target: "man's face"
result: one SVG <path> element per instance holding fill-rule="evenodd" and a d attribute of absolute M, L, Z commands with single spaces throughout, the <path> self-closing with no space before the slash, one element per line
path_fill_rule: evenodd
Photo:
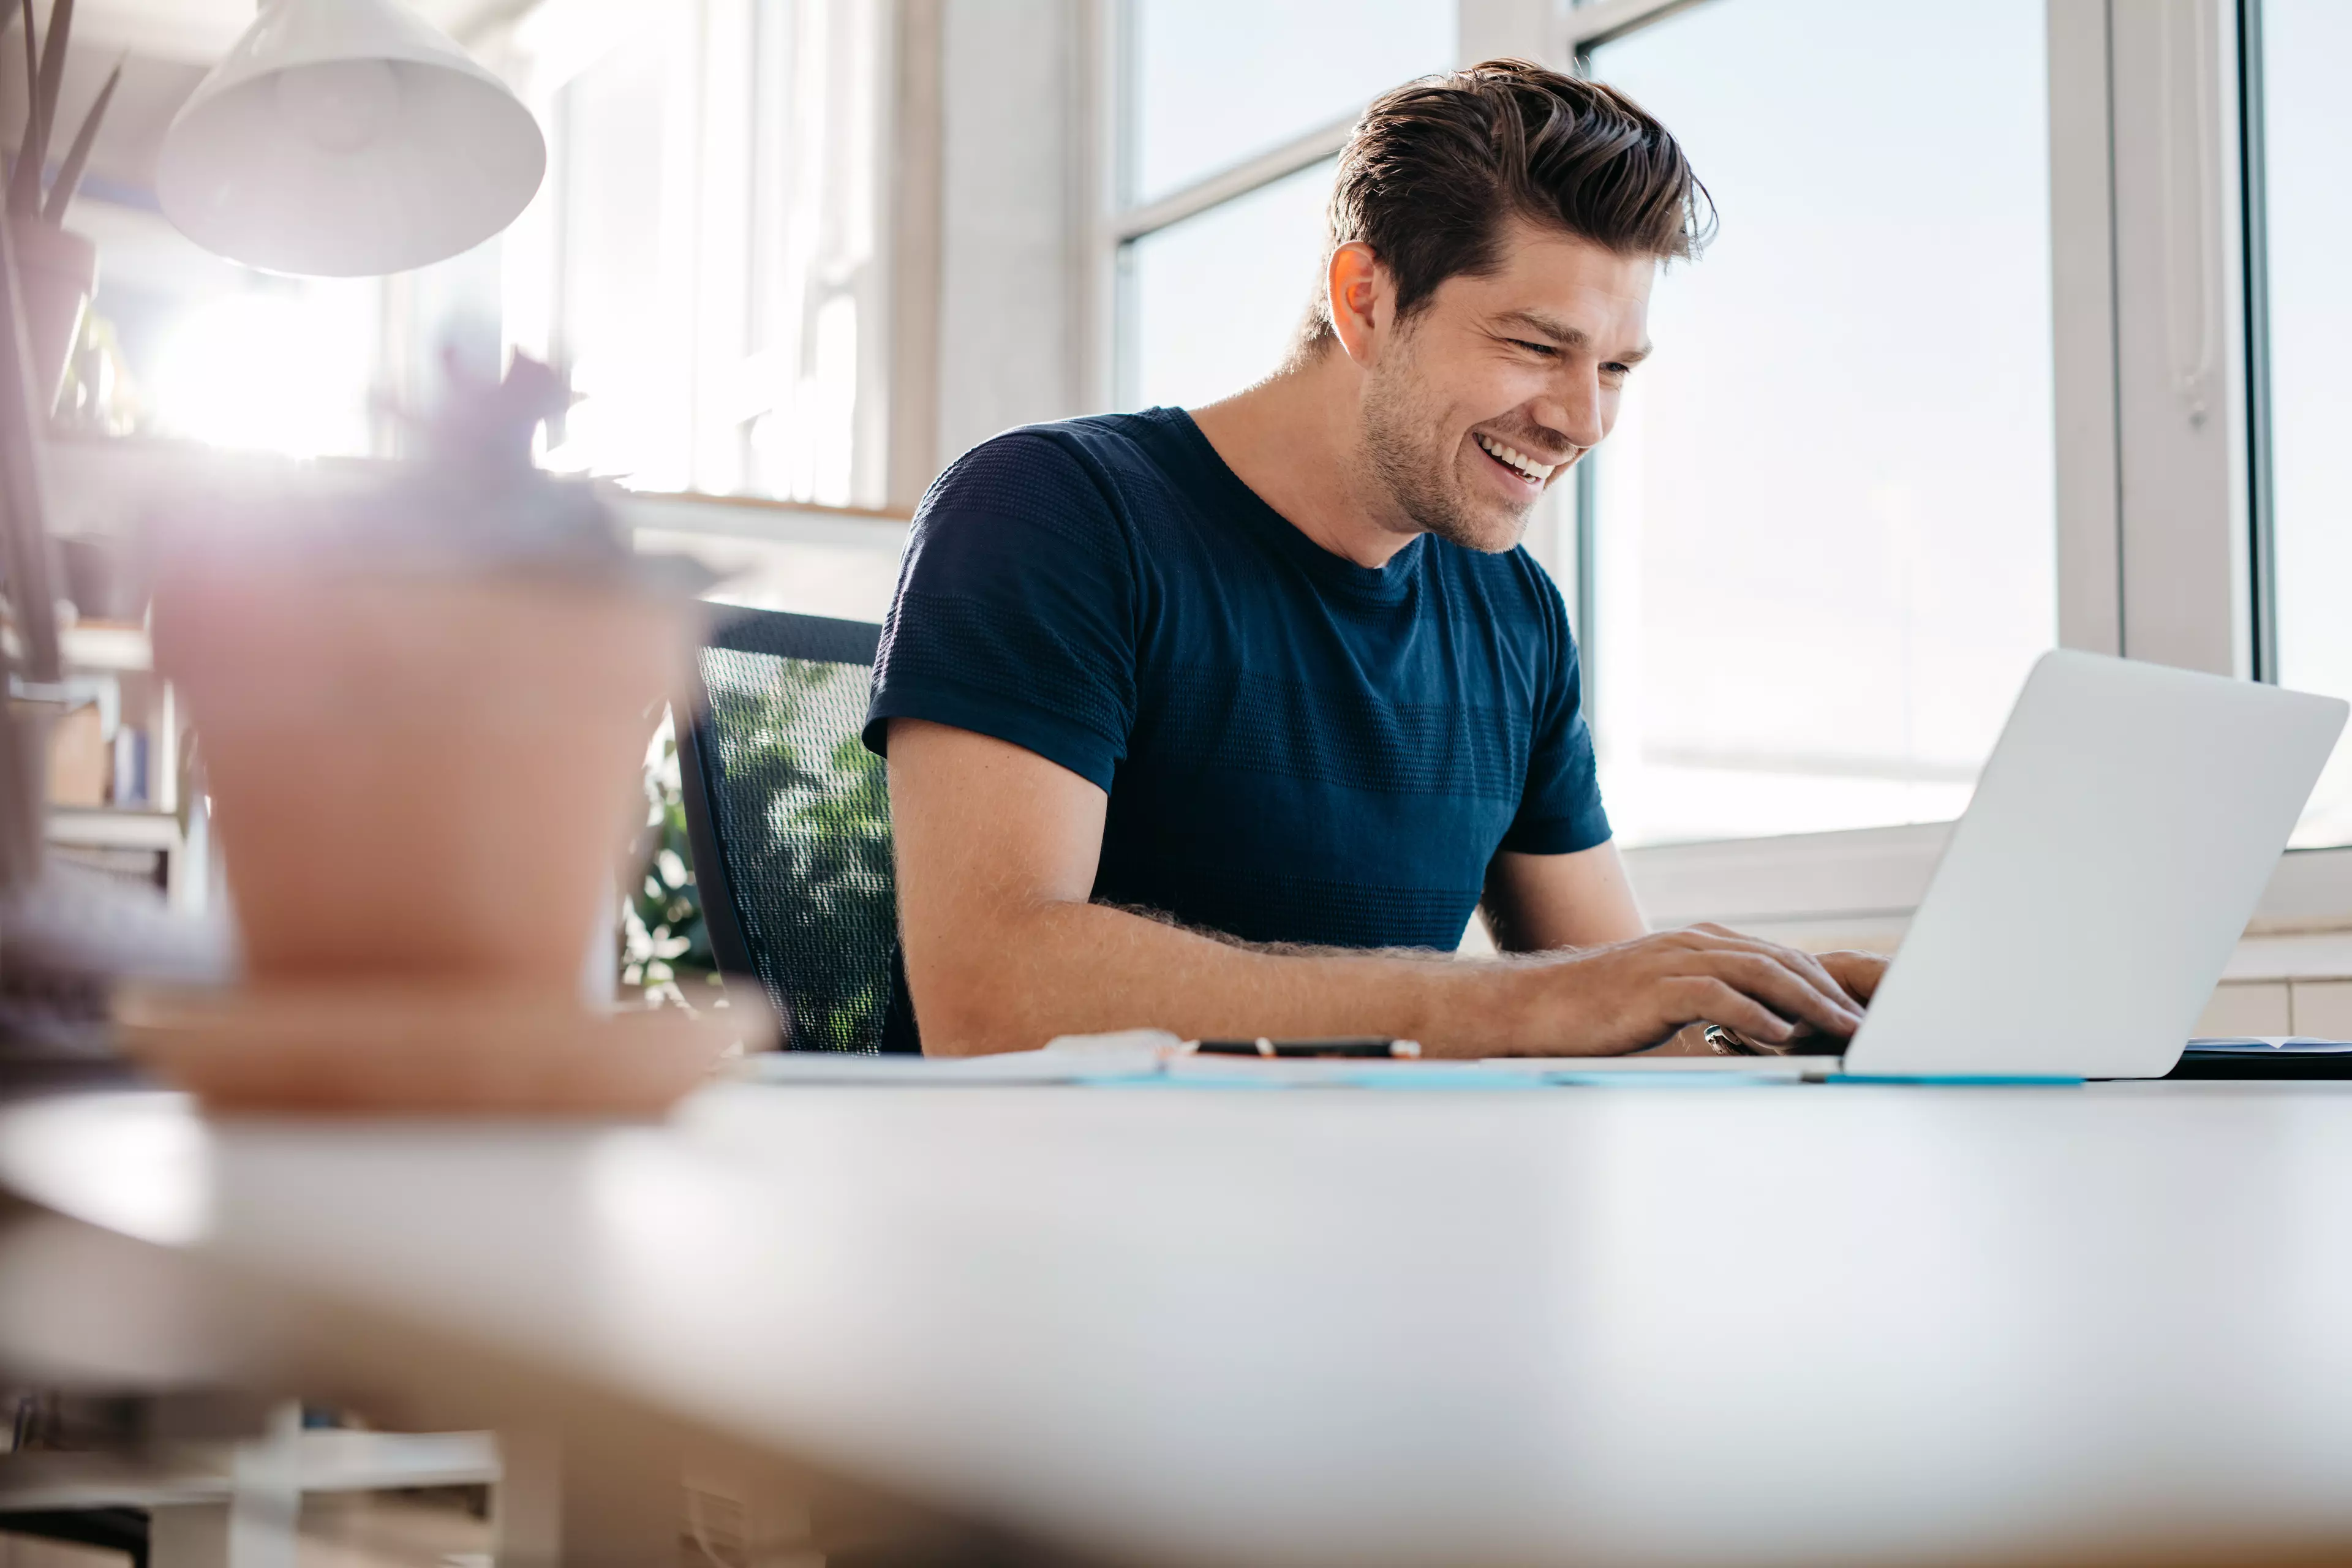
<path fill-rule="evenodd" d="M 1505 232 L 1498 268 L 1485 276 L 1458 275 L 1444 281 L 1422 310 L 1401 324 L 1384 311 L 1385 340 L 1367 369 L 1362 426 L 1363 459 L 1412 526 L 1480 552 L 1505 552 L 1518 542 L 1535 500 L 1612 428 L 1626 376 L 1647 353 L 1646 309 L 1656 262 L 1647 256 L 1628 258 L 1555 230 L 1516 220 Z"/>

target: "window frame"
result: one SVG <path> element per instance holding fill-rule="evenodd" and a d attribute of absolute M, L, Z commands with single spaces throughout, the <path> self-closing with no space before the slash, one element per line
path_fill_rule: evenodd
<path fill-rule="evenodd" d="M 2051 192 L 2058 645 L 2254 679 L 2276 679 L 2268 498 L 2258 0 L 2046 0 Z M 1625 856 L 1652 918 L 1666 923 L 1720 918 L 1802 939 L 1900 940 L 1952 826 L 1939 824 L 1637 847 Z M 1087 390 L 1102 404 L 1118 389 L 1121 263 L 1129 243 L 1334 155 L 1349 122 L 1328 124 L 1146 204 L 1123 208 L 1116 177 L 1127 132 L 1120 103 L 1128 80 L 1124 0 L 1097 0 L 1096 205 L 1087 242 L 1095 273 Z M 1748 0 L 1458 0 L 1458 57 L 1465 62 L 1509 52 L 1581 70 L 1594 49 L 1688 9 Z M 2286 851 L 2250 928 L 2256 931 L 2352 930 L 2352 847 Z M 1528 541 L 1576 606 L 1579 633 L 1591 620 L 1592 484 L 1582 470 L 1571 501 L 1533 523 Z M 2193 358 L 2183 356 L 2182 318 L 2195 321 Z"/>

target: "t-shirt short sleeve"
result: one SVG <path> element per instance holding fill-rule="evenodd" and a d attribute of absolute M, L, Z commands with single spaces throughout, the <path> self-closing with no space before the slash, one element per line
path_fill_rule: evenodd
<path fill-rule="evenodd" d="M 1136 699 L 1136 571 L 1133 552 L 1117 508 L 1093 468 L 1058 438 L 1018 430 L 973 448 L 937 480 L 918 512 L 877 654 L 864 740 L 870 751 L 886 752 L 888 720 L 914 717 L 987 735 L 1034 752 L 1108 791 L 1133 726 Z"/>
<path fill-rule="evenodd" d="M 1540 580 L 1553 655 L 1549 685 L 1538 705 L 1530 742 L 1528 770 L 1520 807 L 1500 847 L 1504 850 L 1530 854 L 1566 854 L 1593 847 L 1611 839 L 1612 830 L 1601 799 L 1591 729 L 1582 707 L 1580 665 L 1558 591 L 1546 578 Z"/>

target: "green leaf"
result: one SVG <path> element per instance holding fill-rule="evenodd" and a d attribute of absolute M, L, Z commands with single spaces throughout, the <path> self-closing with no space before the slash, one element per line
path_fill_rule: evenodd
<path fill-rule="evenodd" d="M 6 209 L 13 216 L 31 216 L 37 212 L 40 195 L 40 179 L 46 158 L 46 142 L 40 109 L 40 56 L 31 0 L 25 0 L 23 11 L 27 95 L 27 123 L 18 149 L 17 163 L 7 192 Z"/>
<path fill-rule="evenodd" d="M 53 225 L 61 224 L 68 205 L 77 192 L 99 130 L 121 76 L 127 56 L 113 68 L 80 126 L 59 173 L 49 192 L 43 217 Z"/>
<path fill-rule="evenodd" d="M 52 142 L 66 57 L 74 17 L 74 0 L 54 0 L 49 17 L 48 35 L 42 47 L 37 84 L 38 143 L 39 154 L 35 161 L 35 175 L 32 184 L 32 201 L 37 207 L 47 153 Z"/>

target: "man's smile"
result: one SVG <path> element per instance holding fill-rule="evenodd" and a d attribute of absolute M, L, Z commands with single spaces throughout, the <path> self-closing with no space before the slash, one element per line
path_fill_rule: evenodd
<path fill-rule="evenodd" d="M 1538 461 L 1497 438 L 1480 433 L 1474 433 L 1474 439 L 1479 447 L 1497 467 L 1534 489 L 1540 490 L 1559 465 Z"/>

